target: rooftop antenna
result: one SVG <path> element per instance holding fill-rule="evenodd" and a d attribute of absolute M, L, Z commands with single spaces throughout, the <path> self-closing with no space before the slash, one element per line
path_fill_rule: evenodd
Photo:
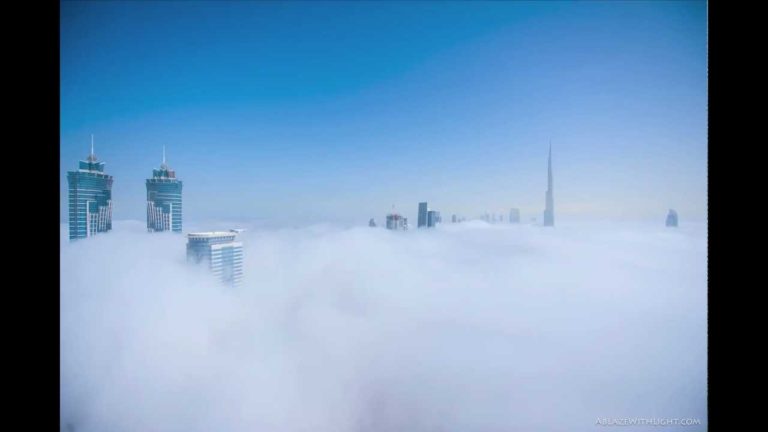
<path fill-rule="evenodd" d="M 166 163 L 166 158 L 165 145 L 163 145 L 163 155 L 162 164 L 165 165 Z"/>
<path fill-rule="evenodd" d="M 87 157 L 87 161 L 90 162 L 94 162 L 96 161 L 96 157 L 94 153 L 94 137 L 92 133 L 91 135 L 91 147 L 89 156 Z"/>

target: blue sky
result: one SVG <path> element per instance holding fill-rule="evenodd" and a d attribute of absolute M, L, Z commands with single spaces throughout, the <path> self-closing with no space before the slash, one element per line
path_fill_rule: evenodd
<path fill-rule="evenodd" d="M 706 218 L 707 99 L 706 2 L 684 2 L 113 2 L 61 2 L 61 220 L 66 222 L 66 173 L 88 154 L 91 133 L 95 135 L 96 153 L 114 179 L 114 219 L 145 219 L 145 178 L 159 165 L 163 145 L 167 146 L 168 162 L 184 182 L 184 220 L 261 220 L 294 224 L 329 222 L 365 224 L 371 216 L 381 223 L 392 206 L 415 222 L 418 201 L 426 200 L 446 217 L 454 213 L 470 218 L 486 212 L 507 212 L 510 207 L 520 208 L 524 220 L 540 216 L 545 202 L 547 145 L 552 140 L 557 219 L 664 219 L 668 208 L 676 208 L 682 220 Z"/>

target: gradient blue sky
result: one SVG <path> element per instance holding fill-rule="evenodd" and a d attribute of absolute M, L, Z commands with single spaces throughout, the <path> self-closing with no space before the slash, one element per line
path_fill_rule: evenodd
<path fill-rule="evenodd" d="M 294 224 L 317 222 L 366 223 L 371 216 L 381 223 L 393 204 L 415 224 L 417 201 L 426 200 L 447 218 L 453 213 L 468 217 L 520 207 L 523 219 L 541 218 L 546 186 L 546 158 L 549 139 L 553 145 L 556 217 L 560 220 L 587 218 L 656 219 L 662 223 L 668 209 L 676 207 L 682 220 L 706 218 L 707 97 L 706 3 L 701 1 L 525 2 L 61 2 L 61 221 L 67 221 L 66 173 L 88 154 L 91 132 L 95 135 L 96 153 L 114 179 L 114 219 L 145 219 L 145 179 L 160 163 L 162 146 L 167 145 L 168 162 L 184 182 L 185 221 L 258 219 Z"/>

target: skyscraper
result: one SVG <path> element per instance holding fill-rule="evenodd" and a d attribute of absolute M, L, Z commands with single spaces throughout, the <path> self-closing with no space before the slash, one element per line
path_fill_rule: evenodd
<path fill-rule="evenodd" d="M 216 277 L 224 284 L 235 287 L 241 284 L 243 273 L 242 267 L 243 255 L 243 246 L 241 242 L 236 242 L 235 238 L 238 232 L 232 231 L 191 233 L 187 235 L 188 239 L 187 246 L 187 261 L 198 263 L 205 261 Z"/>
<path fill-rule="evenodd" d="M 453 214 L 451 220 L 452 223 L 457 223 L 457 215 L 455 214 Z"/>
<path fill-rule="evenodd" d="M 159 169 L 154 169 L 152 178 L 146 180 L 147 198 L 147 228 L 149 232 L 158 231 L 165 231 L 182 232 L 182 181 L 176 178 L 175 171 L 170 169 L 166 162 L 165 147 L 163 147 L 163 159 Z"/>
<path fill-rule="evenodd" d="M 543 216 L 543 226 L 554 226 L 554 214 L 553 191 L 552 159 L 551 146 L 550 142 L 548 164 L 548 187 L 546 193 L 546 205 Z"/>
<path fill-rule="evenodd" d="M 510 209 L 509 220 L 510 223 L 519 223 L 520 221 L 520 214 L 519 209 L 515 208 L 511 208 L 513 209 Z"/>
<path fill-rule="evenodd" d="M 420 202 L 418 206 L 418 211 L 417 228 L 427 227 L 428 223 L 427 218 L 428 206 L 427 202 Z"/>
<path fill-rule="evenodd" d="M 407 218 L 404 217 L 396 213 L 391 213 L 386 216 L 386 228 L 389 230 L 408 230 Z"/>
<path fill-rule="evenodd" d="M 677 227 L 678 225 L 678 215 L 676 211 L 672 209 L 670 209 L 666 219 L 666 226 L 669 227 Z"/>
<path fill-rule="evenodd" d="M 83 161 L 79 161 L 79 169 L 75 171 L 69 171 L 67 175 L 69 191 L 69 240 L 91 237 L 97 233 L 110 231 L 112 227 L 112 207 L 111 192 L 113 177 L 104 173 L 104 162 L 99 162 L 94 152 L 93 135 L 91 135 L 91 150 L 89 156 Z"/>
<path fill-rule="evenodd" d="M 435 227 L 438 223 L 441 223 L 440 211 L 429 210 L 427 213 L 427 227 L 431 228 Z"/>

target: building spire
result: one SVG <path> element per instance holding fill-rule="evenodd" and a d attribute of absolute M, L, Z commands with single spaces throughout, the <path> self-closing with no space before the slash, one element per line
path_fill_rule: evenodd
<path fill-rule="evenodd" d="M 165 145 L 163 145 L 163 151 L 162 164 L 165 165 L 166 165 L 166 154 Z"/>
<path fill-rule="evenodd" d="M 550 138 L 549 146 L 548 167 L 548 189 L 551 190 L 552 188 L 552 151 L 551 140 Z"/>
<path fill-rule="evenodd" d="M 94 162 L 97 160 L 94 151 L 94 136 L 95 135 L 91 134 L 91 144 L 90 153 L 86 160 L 89 162 Z"/>
<path fill-rule="evenodd" d="M 554 211 L 553 188 L 552 161 L 552 153 L 551 138 L 550 140 L 549 146 L 548 165 L 548 182 L 547 189 L 545 197 L 545 204 L 544 217 L 543 226 L 554 226 Z"/>

